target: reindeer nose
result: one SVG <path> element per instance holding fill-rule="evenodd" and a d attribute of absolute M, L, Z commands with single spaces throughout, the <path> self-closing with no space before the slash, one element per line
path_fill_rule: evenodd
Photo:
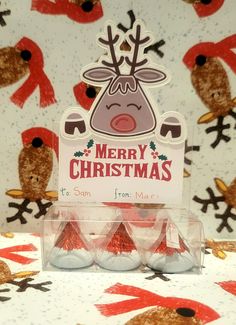
<path fill-rule="evenodd" d="M 124 133 L 127 133 L 133 131 L 136 127 L 136 122 L 135 120 L 131 115 L 127 114 L 119 114 L 112 119 L 110 125 L 111 126 L 113 130 Z"/>

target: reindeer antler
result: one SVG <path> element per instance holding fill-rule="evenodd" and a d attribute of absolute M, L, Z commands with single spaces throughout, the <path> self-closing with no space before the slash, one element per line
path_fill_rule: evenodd
<path fill-rule="evenodd" d="M 128 56 L 127 58 L 126 56 L 125 60 L 127 64 L 131 66 L 130 76 L 131 75 L 135 72 L 136 67 L 139 67 L 145 64 L 149 60 L 145 59 L 141 60 L 142 61 L 137 62 L 139 49 L 140 45 L 143 45 L 148 43 L 151 37 L 147 36 L 145 38 L 141 39 L 141 25 L 137 25 L 136 28 L 136 34 L 135 38 L 133 34 L 129 34 L 129 38 L 132 43 L 134 43 L 135 47 L 134 45 L 133 57 L 131 61 Z M 144 48 L 146 47 L 144 46 L 143 46 Z"/>
<path fill-rule="evenodd" d="M 114 46 L 118 41 L 120 37 L 119 34 L 116 34 L 113 39 L 112 33 L 112 29 L 110 25 L 108 25 L 107 28 L 107 32 L 108 40 L 106 40 L 100 37 L 98 40 L 101 43 L 108 46 L 109 48 L 112 60 L 112 63 L 104 60 L 102 62 L 103 65 L 110 67 L 114 67 L 117 75 L 121 75 L 120 74 L 119 66 L 123 63 L 124 59 L 124 56 L 121 56 L 118 62 L 115 54 L 115 50 Z"/>

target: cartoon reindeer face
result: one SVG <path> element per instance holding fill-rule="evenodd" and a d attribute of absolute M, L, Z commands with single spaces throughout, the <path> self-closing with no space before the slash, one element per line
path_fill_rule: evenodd
<path fill-rule="evenodd" d="M 143 54 L 145 48 L 149 45 L 152 40 L 149 35 L 142 35 L 140 23 L 136 23 L 132 31 L 127 33 L 125 37 L 131 48 L 130 52 L 120 52 L 121 36 L 117 30 L 113 38 L 111 25 L 107 24 L 107 39 L 100 37 L 98 40 L 102 47 L 109 48 L 109 54 L 107 59 L 103 58 L 98 66 L 85 70 L 82 75 L 84 79 L 92 84 L 100 86 L 105 84 L 104 90 L 98 97 L 90 118 L 90 125 L 93 130 L 100 133 L 115 136 L 124 137 L 142 135 L 150 132 L 154 130 L 156 126 L 156 118 L 152 106 L 147 97 L 144 90 L 145 85 L 150 85 L 154 86 L 163 82 L 167 77 L 165 73 L 157 69 L 148 66 L 148 60 Z M 124 67 L 125 73 L 120 70 Z"/>

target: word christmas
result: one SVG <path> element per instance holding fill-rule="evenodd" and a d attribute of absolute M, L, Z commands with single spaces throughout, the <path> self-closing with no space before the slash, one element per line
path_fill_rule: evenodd
<path fill-rule="evenodd" d="M 167 160 L 163 162 L 143 163 L 138 162 L 140 160 L 144 160 L 144 154 L 147 148 L 147 145 L 138 145 L 138 149 L 132 148 L 133 149 L 119 148 L 111 148 L 106 145 L 108 144 L 96 144 L 96 148 L 95 159 L 125 159 L 129 160 L 132 159 L 137 161 L 137 163 L 118 163 L 102 162 L 73 159 L 70 162 L 70 178 L 72 179 L 98 177 L 118 177 L 122 176 L 124 177 L 147 178 L 166 181 L 170 181 L 171 177 L 171 173 L 170 169 L 171 167 L 172 161 Z"/>

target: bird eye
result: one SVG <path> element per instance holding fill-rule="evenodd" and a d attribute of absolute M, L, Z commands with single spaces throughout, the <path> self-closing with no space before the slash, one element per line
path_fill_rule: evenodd
<path fill-rule="evenodd" d="M 96 96 L 96 91 L 94 87 L 89 86 L 86 90 L 86 94 L 88 98 L 95 98 Z"/>
<path fill-rule="evenodd" d="M 81 6 L 81 7 L 84 12 L 88 12 L 92 11 L 92 10 L 94 6 L 93 2 L 88 0 L 88 1 L 83 2 Z"/>
<path fill-rule="evenodd" d="M 37 137 L 35 137 L 32 141 L 32 145 L 34 148 L 38 148 L 42 146 L 43 144 L 43 142 L 41 138 Z"/>
<path fill-rule="evenodd" d="M 27 50 L 23 50 L 20 55 L 21 55 L 21 58 L 25 61 L 29 61 L 30 60 L 32 56 L 31 52 Z"/>
<path fill-rule="evenodd" d="M 195 315 L 195 311 L 193 309 L 187 308 L 177 308 L 176 310 L 177 314 L 181 315 L 179 316 L 188 317 L 194 317 Z"/>
<path fill-rule="evenodd" d="M 202 66 L 206 63 L 207 59 L 207 57 L 203 55 L 198 55 L 195 59 L 195 61 L 198 66 Z"/>
<path fill-rule="evenodd" d="M 213 0 L 200 0 L 201 3 L 205 5 L 209 5 L 212 1 Z"/>

